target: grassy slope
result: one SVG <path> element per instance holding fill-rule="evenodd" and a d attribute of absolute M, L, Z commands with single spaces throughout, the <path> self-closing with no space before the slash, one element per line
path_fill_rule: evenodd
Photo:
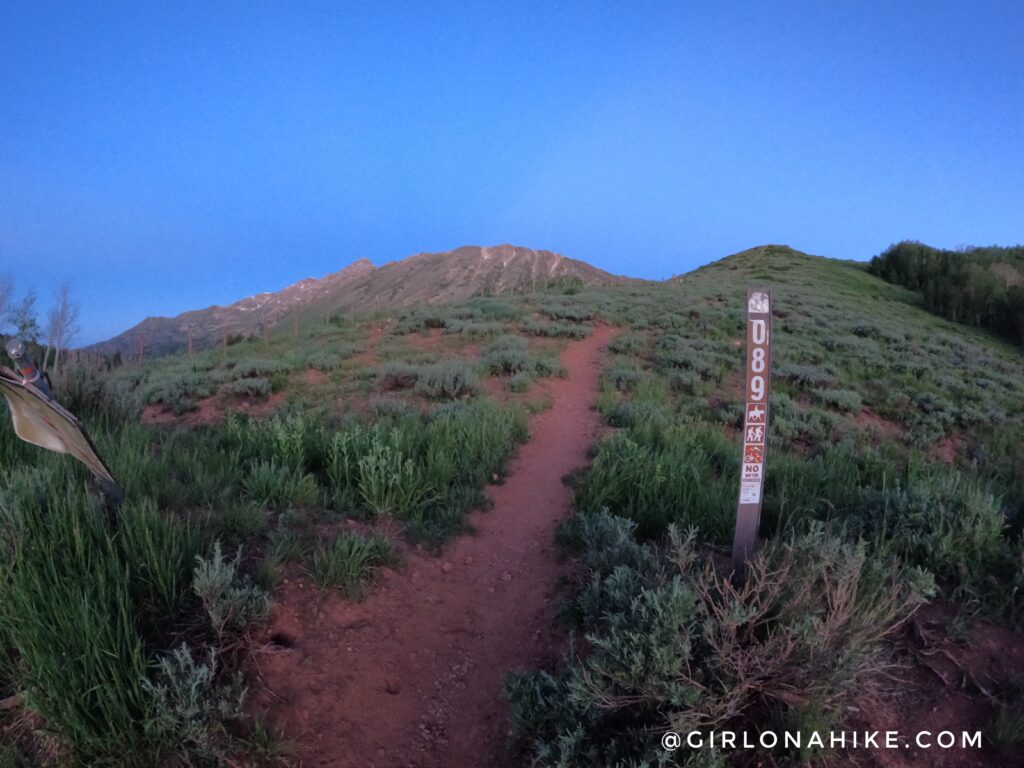
<path fill-rule="evenodd" d="M 876 670 L 889 659 L 896 628 L 924 598 L 944 600 L 969 617 L 981 615 L 1016 626 L 1024 609 L 1019 482 L 1024 456 L 1014 438 L 1024 421 L 1020 382 L 1024 364 L 1019 352 L 989 336 L 951 324 L 920 309 L 912 294 L 868 275 L 861 266 L 812 257 L 781 247 L 765 247 L 729 257 L 634 298 L 620 309 L 633 328 L 614 343 L 599 407 L 617 431 L 597 445 L 593 467 L 579 478 L 576 499 L 580 514 L 564 535 L 581 561 L 577 594 L 565 608 L 570 624 L 588 639 L 585 656 L 570 655 L 557 673 L 513 676 L 509 683 L 516 723 L 526 749 L 543 766 L 651 764 L 664 755 L 652 734 L 667 729 L 839 726 L 863 694 L 886 688 Z M 745 292 L 750 285 L 771 285 L 775 300 L 772 420 L 762 535 L 768 538 L 745 590 L 733 591 L 716 565 L 729 549 L 738 483 Z M 732 760 L 708 750 L 675 754 L 678 765 L 726 765 Z M 1003 669 L 995 694 L 1009 706 L 1020 706 L 1009 669 Z M 808 754 L 773 753 L 779 765 L 802 761 Z M 989 750 L 1001 728 L 984 729 Z M 990 701 L 977 699 L 980 713 L 993 712 Z"/>
<path fill-rule="evenodd" d="M 965 465 L 976 461 L 983 474 L 994 474 L 1009 464 L 1021 470 L 1021 454 L 1002 444 L 1004 435 L 1019 428 L 1024 418 L 1024 356 L 1017 350 L 991 334 L 943 320 L 921 308 L 918 295 L 867 274 L 863 265 L 807 256 L 788 249 L 772 247 L 747 251 L 702 268 L 680 280 L 680 294 L 701 304 L 710 296 L 727 298 L 737 307 L 748 285 L 772 285 L 775 305 L 774 392 L 789 395 L 799 411 L 829 410 L 844 420 L 836 423 L 841 430 L 857 428 L 856 398 L 850 398 L 850 407 L 831 406 L 827 393 L 840 389 L 856 393 L 863 405 L 890 425 L 861 417 L 861 426 L 877 425 L 885 433 L 896 435 L 898 444 L 934 460 L 945 443 L 944 457 Z M 817 435 L 808 447 L 819 449 L 832 441 L 828 435 Z M 1013 495 L 1012 482 L 1001 489 Z M 885 426 L 899 427 L 887 432 Z"/>
<path fill-rule="evenodd" d="M 587 323 L 556 323 L 523 307 L 490 300 L 452 308 L 412 310 L 397 318 L 363 317 L 277 330 L 266 339 L 106 372 L 89 360 L 67 365 L 55 388 L 61 400 L 81 416 L 125 489 L 127 501 L 119 512 L 105 511 L 88 491 L 82 466 L 16 440 L 6 417 L 0 424 L 0 699 L 24 690 L 26 709 L 0 714 L 0 765 L 45 764 L 54 756 L 90 765 L 273 764 L 274 745 L 261 726 L 244 718 L 234 672 L 245 655 L 251 626 L 266 612 L 266 593 L 287 573 L 358 598 L 376 567 L 395 563 L 396 530 L 435 541 L 459 529 L 465 511 L 483 502 L 483 485 L 501 475 L 506 459 L 527 436 L 522 404 L 532 405 L 524 385 L 539 377 L 557 374 L 557 353 L 566 336 L 588 333 Z M 56 737 L 54 750 L 33 731 L 41 719 Z M 142 426 L 137 419 L 145 405 L 163 424 Z M 232 409 L 262 415 L 263 420 L 221 416 Z M 558 296 L 539 296 L 536 301 L 555 307 Z M 193 418 L 197 429 L 181 429 L 179 420 Z"/>
<path fill-rule="evenodd" d="M 151 662 L 170 650 L 168 636 L 185 637 L 198 651 L 215 644 L 215 622 L 190 588 L 192 552 L 210 554 L 213 539 L 246 549 L 240 568 L 268 589 L 291 568 L 358 595 L 364 576 L 389 556 L 379 539 L 362 542 L 346 518 L 398 517 L 420 535 L 438 536 L 457 528 L 463 510 L 479 500 L 479 488 L 523 435 L 509 404 L 531 405 L 528 382 L 553 372 L 560 345 L 598 319 L 621 324 L 625 330 L 613 347 L 599 407 L 620 432 L 598 447 L 593 470 L 581 477 L 577 498 L 585 518 L 605 507 L 638 523 L 640 538 L 607 519 L 577 540 L 600 573 L 611 540 L 618 540 L 641 584 L 661 590 L 667 525 L 697 526 L 699 554 L 728 544 L 737 482 L 744 297 L 748 283 L 771 284 L 775 292 L 775 395 L 764 531 L 780 543 L 803 534 L 812 519 L 851 527 L 825 544 L 801 539 L 801 562 L 817 558 L 840 574 L 861 567 L 846 546 L 863 535 L 874 563 L 893 557 L 931 572 L 947 600 L 1015 622 L 1020 602 L 1009 592 L 1019 545 L 1001 521 L 1019 525 L 1021 450 L 1011 438 L 1024 421 L 1019 382 L 1024 369 L 1019 353 L 991 337 L 943 321 L 917 307 L 914 295 L 869 276 L 861 267 L 770 247 L 735 255 L 668 284 L 608 286 L 569 295 L 553 293 L 473 299 L 450 307 L 417 307 L 399 313 L 300 325 L 297 339 L 287 321 L 264 339 L 198 354 L 193 362 L 179 356 L 97 377 L 84 366 L 60 385 L 70 407 L 81 410 L 134 498 L 131 509 L 158 510 L 171 519 L 192 518 L 200 535 L 164 529 L 162 546 L 178 553 L 171 559 L 149 549 L 148 558 L 173 564 L 156 585 L 144 577 L 120 586 L 128 609 L 151 614 L 150 594 L 182 608 L 174 628 L 118 625 L 119 636 Z M 81 483 L 81 473 L 61 457 L 46 457 L 14 442 L 5 424 L 0 430 L 0 452 L 8 469 L 0 488 L 5 531 L 28 521 L 17 509 L 51 510 L 67 496 L 62 486 Z M 143 763 L 154 750 L 172 750 L 184 725 L 171 720 L 148 732 L 76 721 L 79 737 L 52 723 L 71 749 Z M 124 418 L 147 402 L 158 412 L 188 417 L 196 406 L 286 414 L 264 426 L 233 422 L 192 432 L 134 427 Z M 0 666 L 0 687 L 7 694 L 31 678 L 9 630 L 0 623 L 0 649 L 15 663 Z M 602 580 L 569 612 L 598 636 L 609 628 L 595 617 L 613 597 Z M 475 433 L 480 457 L 454 466 L 440 460 L 460 452 L 438 448 L 439 440 L 462 446 Z M 215 718 L 206 728 L 195 753 L 232 750 Z M 842 681 L 801 666 L 797 679 L 839 690 L 860 675 L 857 665 Z M 871 579 L 912 605 L 918 579 L 905 569 L 898 584 Z M 46 585 L 46 562 L 20 568 L 17 585 Z M 137 684 L 119 705 L 133 712 L 157 705 Z M 656 695 L 637 720 L 662 724 L 669 711 Z M 143 557 L 139 535 L 110 556 Z M 852 649 L 851 659 L 873 659 L 879 649 L 869 643 Z M 68 617 L 37 616 L 66 636 Z M 41 665 L 50 641 L 40 635 L 32 648 Z M 557 723 L 561 693 L 545 693 Z M 207 697 L 227 696 L 223 673 Z M 543 740 L 547 725 L 519 725 Z M 86 670 L 67 690 L 92 684 Z M 110 533 L 98 528 L 89 533 L 102 543 Z M 596 726 L 614 736 L 616 725 L 601 721 Z M 45 557 L 45 538 L 33 543 Z M 657 669 L 646 680 L 657 689 Z"/>

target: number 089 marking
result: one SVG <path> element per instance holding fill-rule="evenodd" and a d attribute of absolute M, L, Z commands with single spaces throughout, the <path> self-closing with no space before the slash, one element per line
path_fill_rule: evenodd
<path fill-rule="evenodd" d="M 751 367 L 753 374 L 750 381 L 751 391 L 751 397 L 753 401 L 760 401 L 764 399 L 765 391 L 765 381 L 764 377 L 766 352 L 763 346 L 755 346 L 751 354 Z M 768 340 L 767 325 L 765 320 L 758 319 L 752 321 L 752 340 L 754 345 L 765 345 Z"/>

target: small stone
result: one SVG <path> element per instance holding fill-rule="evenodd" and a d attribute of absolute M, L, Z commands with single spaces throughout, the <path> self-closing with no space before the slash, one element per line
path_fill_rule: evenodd
<path fill-rule="evenodd" d="M 442 571 L 445 573 L 450 573 L 453 569 L 452 563 L 448 562 L 444 562 L 442 566 Z"/>
<path fill-rule="evenodd" d="M 474 560 L 474 558 L 470 556 L 467 556 L 464 560 L 464 564 L 468 566 L 473 564 Z"/>
<path fill-rule="evenodd" d="M 396 679 L 388 679 L 385 683 L 385 689 L 387 693 L 392 695 L 396 695 L 400 692 L 401 688 L 399 681 Z"/>
<path fill-rule="evenodd" d="M 512 580 L 512 574 L 508 571 L 504 571 L 501 577 L 503 581 L 508 582 Z"/>

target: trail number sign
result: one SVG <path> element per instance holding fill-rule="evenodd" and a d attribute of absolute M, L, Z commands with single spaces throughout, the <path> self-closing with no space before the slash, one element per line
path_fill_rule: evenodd
<path fill-rule="evenodd" d="M 732 558 L 733 571 L 738 575 L 743 575 L 747 561 L 756 548 L 764 485 L 769 403 L 771 360 L 771 295 L 769 289 L 749 289 L 748 293 L 747 310 L 748 321 L 745 408 L 740 484 Z"/>

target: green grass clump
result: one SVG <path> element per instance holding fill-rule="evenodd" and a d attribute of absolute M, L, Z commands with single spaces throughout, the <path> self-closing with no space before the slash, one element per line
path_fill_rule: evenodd
<path fill-rule="evenodd" d="M 644 375 L 643 370 L 635 366 L 620 364 L 605 373 L 604 378 L 612 383 L 617 390 L 626 391 L 634 389 L 636 384 Z"/>
<path fill-rule="evenodd" d="M 24 507 L 3 510 L 8 535 L 4 560 L 10 563 L 0 584 L 0 626 L 19 656 L 18 684 L 26 693 L 26 704 L 58 732 L 74 755 L 88 764 L 115 764 L 121 754 L 138 758 L 159 749 L 146 725 L 153 714 L 153 703 L 142 684 L 148 675 L 149 655 L 136 617 L 145 604 L 137 601 L 128 562 L 107 527 L 104 514 L 73 490 L 55 498 L 46 509 Z"/>
<path fill-rule="evenodd" d="M 329 372 L 335 370 L 342 360 L 350 356 L 355 352 L 354 348 L 343 349 L 332 351 L 319 351 L 306 356 L 304 363 L 307 368 L 323 372 Z"/>
<path fill-rule="evenodd" d="M 269 507 L 313 507 L 322 502 L 323 494 L 315 477 L 311 474 L 299 472 L 287 464 L 279 464 L 273 459 L 269 461 L 256 461 L 250 467 L 247 475 L 242 481 L 242 488 L 246 497 L 256 504 Z"/>
<path fill-rule="evenodd" d="M 311 573 L 318 586 L 323 589 L 341 589 L 350 599 L 360 599 L 363 595 L 366 582 L 377 568 L 394 562 L 396 557 L 390 539 L 381 535 L 364 536 L 354 533 L 342 532 L 328 545 L 320 545 L 313 551 L 310 566 Z"/>
<path fill-rule="evenodd" d="M 180 618 L 186 609 L 191 577 L 190 566 L 200 549 L 198 531 L 195 526 L 160 513 L 150 498 L 139 501 L 128 500 L 120 511 L 117 528 L 120 547 L 131 566 L 131 581 L 133 594 L 155 636 L 167 623 Z"/>
<path fill-rule="evenodd" d="M 490 404 L 469 404 L 453 403 L 442 406 L 427 416 L 412 415 L 370 426 L 356 425 L 333 435 L 326 450 L 325 469 L 337 509 L 362 511 L 365 515 L 392 517 L 408 521 L 413 530 L 432 537 L 457 529 L 464 511 L 482 502 L 482 489 L 494 476 L 503 474 L 505 464 L 515 445 L 526 438 L 525 417 L 521 410 L 503 408 Z"/>
<path fill-rule="evenodd" d="M 375 517 L 399 517 L 408 518 L 422 506 L 435 498 L 435 491 L 424 479 L 420 466 L 400 451 L 395 445 L 389 444 L 384 436 L 379 433 L 373 436 L 365 453 L 358 457 L 358 491 L 365 508 Z"/>
<path fill-rule="evenodd" d="M 738 449 L 716 432 L 668 429 L 650 440 L 621 433 L 609 437 L 599 443 L 591 467 L 581 478 L 576 495 L 576 506 L 582 510 L 595 511 L 607 508 L 636 522 L 642 535 L 655 536 L 662 534 L 671 523 L 698 526 L 716 541 L 725 542 L 731 534 L 736 498 L 736 482 L 725 470 L 734 463 Z"/>
<path fill-rule="evenodd" d="M 197 623 L 191 615 L 192 563 L 198 542 L 192 528 L 159 514 L 149 500 L 127 505 L 112 517 L 72 483 L 58 491 L 62 478 L 46 497 L 21 497 L 17 507 L 1 504 L 5 566 L 0 583 L 0 637 L 17 651 L 13 685 L 25 692 L 25 705 L 44 719 L 69 758 L 88 765 L 141 766 L 158 764 L 167 757 L 187 761 L 200 759 L 204 751 L 188 737 L 182 723 L 167 720 L 157 657 L 175 634 L 174 628 Z M 219 731 L 225 718 L 241 714 L 216 708 L 191 709 L 191 727 Z"/>

